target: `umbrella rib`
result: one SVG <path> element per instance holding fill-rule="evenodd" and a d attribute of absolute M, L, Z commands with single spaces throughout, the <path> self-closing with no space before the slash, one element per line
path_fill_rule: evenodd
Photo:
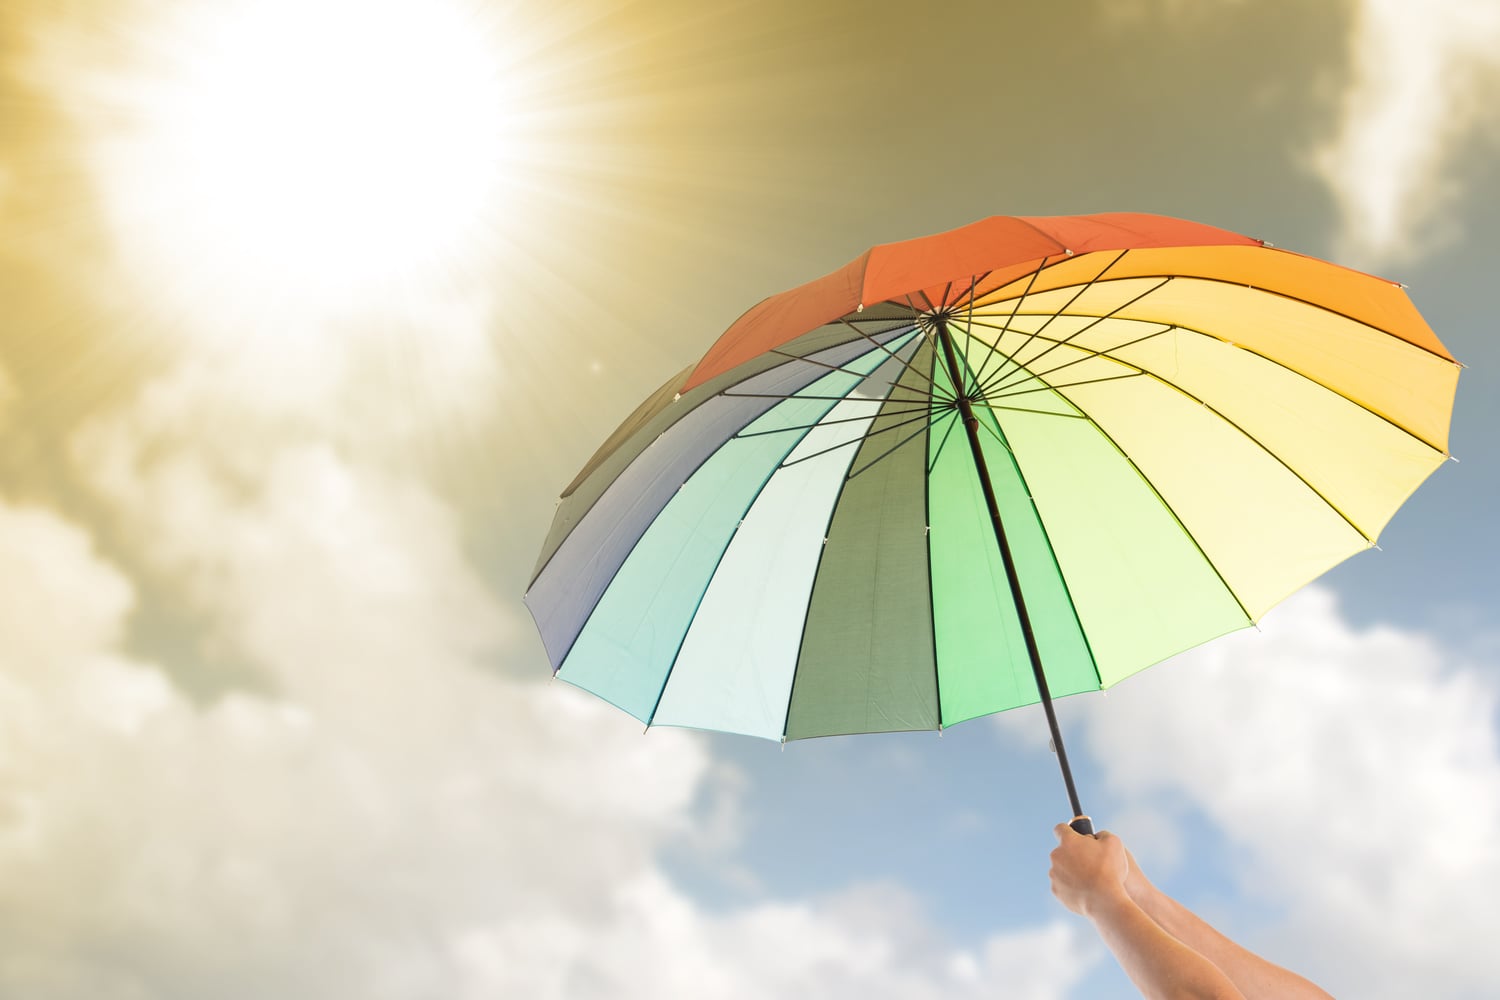
<path fill-rule="evenodd" d="M 973 275 L 971 278 L 969 291 L 965 301 L 965 324 L 967 329 L 972 327 L 974 312 L 974 295 L 980 275 Z M 980 381 L 979 376 L 976 375 L 976 381 Z M 1040 272 L 1040 265 L 1037 271 Z M 983 367 L 981 364 L 981 372 Z"/>
<path fill-rule="evenodd" d="M 870 397 L 889 400 L 897 389 L 916 393 L 914 398 L 896 400 L 902 403 L 925 406 L 931 396 L 922 390 L 902 385 L 900 376 L 890 381 L 874 381 L 868 373 L 774 350 L 771 352 L 793 360 L 807 361 L 832 371 L 854 376 L 859 380 L 850 387 L 849 392 L 842 395 L 818 395 L 804 394 L 800 389 L 787 394 L 738 392 L 728 388 L 718 395 L 728 398 L 750 398 L 814 400 L 840 402 L 848 399 L 856 386 L 884 387 L 888 390 L 883 395 Z M 884 345 L 856 330 L 860 335 L 878 348 L 906 371 L 915 371 L 910 362 L 904 359 Z M 898 339 L 917 332 L 917 326 L 911 325 L 896 333 L 891 339 Z M 918 352 L 917 341 L 914 337 L 901 350 L 911 347 L 913 356 Z"/>
<path fill-rule="evenodd" d="M 790 394 L 766 394 L 742 393 L 741 397 L 758 398 L 764 398 L 784 401 L 793 399 L 802 400 L 810 399 L 822 402 L 830 402 L 835 404 L 848 397 L 846 396 L 799 396 L 794 393 Z M 556 669 L 561 670 L 561 664 L 565 662 L 578 638 L 582 633 L 583 629 L 587 627 L 587 622 L 592 616 L 597 609 L 599 598 L 595 598 L 592 606 L 584 616 L 584 621 L 577 631 L 568 642 L 568 648 L 564 650 L 558 660 L 559 665 Z M 703 468 L 704 464 L 711 459 L 713 455 L 717 452 L 717 447 L 703 454 L 699 459 L 692 469 L 685 472 L 681 482 L 685 482 Z M 786 448 L 781 454 L 781 458 L 785 458 L 797 445 L 798 441 L 792 441 L 787 444 Z M 896 337 L 906 336 L 913 341 L 917 339 L 908 328 L 907 332 L 895 334 Z M 752 420 L 757 419 L 775 407 L 767 407 L 751 418 Z M 657 707 L 653 706 L 651 714 L 646 721 L 649 728 Z M 862 384 L 857 380 L 850 383 L 849 391 L 852 392 L 855 387 Z M 758 373 L 752 377 L 759 378 L 777 369 L 772 369 L 765 372 Z M 804 388 L 814 383 L 810 376 L 808 381 L 800 383 Z M 758 488 L 753 496 L 758 496 L 761 489 L 765 488 L 763 482 L 759 490 Z M 832 409 L 831 405 L 824 410 L 825 414 Z M 661 695 L 661 690 L 659 690 L 657 699 L 658 705 Z M 666 681 L 664 677 L 662 691 L 665 687 Z M 676 661 L 676 654 L 675 653 L 673 659 L 673 665 Z M 671 668 L 669 665 L 668 672 L 668 676 L 670 676 Z M 767 472 L 767 479 L 769 479 L 771 472 Z M 545 567 L 543 571 L 539 571 L 538 576 L 545 571 Z M 658 509 L 656 514 L 660 514 L 660 509 Z M 740 425 L 742 429 L 746 425 Z M 663 507 L 667 501 L 663 501 Z M 560 545 L 558 551 L 562 551 Z M 721 393 L 715 395 L 725 395 Z M 778 464 L 781 459 L 777 459 Z M 725 543 L 727 548 L 728 541 Z M 617 571 L 618 566 L 614 567 Z M 772 469 L 774 472 L 775 465 Z M 733 536 L 731 533 L 731 540 Z"/>
<path fill-rule="evenodd" d="M 1111 260 L 1094 276 L 1077 288 L 1070 299 L 1059 309 L 1051 312 L 1037 330 L 1027 334 L 1021 344 L 1001 361 L 1002 370 L 1006 363 L 1015 363 L 1015 357 L 1047 329 L 1053 320 L 1069 308 L 1086 292 L 1102 279 L 1106 273 L 1118 263 L 1128 253 L 1128 249 L 1122 251 Z M 1046 353 L 1045 349 L 1040 356 L 1031 359 L 1032 363 Z M 1013 320 L 1016 313 L 1014 309 L 1010 320 Z M 1008 319 L 1006 328 L 1002 332 L 1008 332 Z M 1019 309 L 1019 300 L 1014 307 Z"/>
<path fill-rule="evenodd" d="M 841 401 L 847 398 L 846 396 L 831 396 L 804 394 L 797 392 L 783 394 L 771 393 L 750 393 L 726 391 L 719 395 L 728 398 L 752 398 L 786 400 L 795 399 L 804 400 Z M 872 382 L 867 380 L 862 384 L 876 386 L 887 386 L 893 389 L 906 389 L 910 388 L 891 382 Z M 924 403 L 928 398 L 926 393 L 915 398 L 898 400 L 902 402 L 915 404 Z"/>
<path fill-rule="evenodd" d="M 955 296 L 950 312 L 957 309 L 960 301 L 965 302 L 965 308 L 971 311 L 975 300 L 975 295 L 978 283 L 988 277 L 993 271 L 987 270 L 970 275 L 969 290 L 960 298 Z"/>
<path fill-rule="evenodd" d="M 900 375 L 894 380 L 881 382 L 873 381 L 869 376 L 857 371 L 791 355 L 781 355 L 797 360 L 806 360 L 838 372 L 857 376 L 861 380 L 859 384 L 872 387 L 886 387 L 888 391 L 878 398 L 890 399 L 895 391 L 899 390 L 914 393 L 914 398 L 898 399 L 899 402 L 923 405 L 929 401 L 931 393 L 902 384 Z M 743 393 L 726 390 L 719 395 L 735 398 L 820 399 L 830 401 L 842 401 L 848 396 L 817 396 L 802 394 L 800 390 L 789 394 L 771 394 Z M 909 361 L 903 359 L 884 345 L 856 330 L 865 339 L 879 348 L 892 360 L 898 363 L 903 369 L 921 375 Z M 897 339 L 917 330 L 917 326 L 913 325 L 891 339 Z M 917 353 L 914 339 L 908 346 L 913 347 L 912 355 Z"/>
<path fill-rule="evenodd" d="M 915 374 L 929 385 L 933 394 L 938 396 L 942 391 L 932 378 L 913 366 L 911 362 L 902 360 L 884 344 L 877 341 L 864 331 L 853 326 L 853 322 L 847 316 L 839 318 L 839 322 L 849 326 L 851 330 L 883 351 L 896 360 L 901 362 L 905 370 Z M 912 391 L 919 391 L 912 387 L 899 386 L 899 381 L 893 384 L 903 388 L 908 388 Z M 910 329 L 919 329 L 920 324 L 914 322 Z"/>
<path fill-rule="evenodd" d="M 914 312 L 918 313 L 916 327 L 931 347 L 936 351 L 936 344 L 933 324 L 929 314 L 917 308 L 909 293 L 905 298 L 907 304 Z M 950 389 L 944 388 L 928 375 L 927 380 L 930 384 L 933 397 L 945 403 L 956 403 L 960 390 L 956 385 Z"/>
<path fill-rule="evenodd" d="M 790 460 L 783 459 L 778 468 L 787 468 L 852 445 L 859 445 L 880 435 L 917 422 L 927 422 L 927 411 L 923 410 L 921 415 L 907 419 L 861 436 L 852 440 L 839 443 L 809 454 Z M 867 417 L 851 418 L 856 421 L 872 422 L 883 414 L 878 412 Z M 828 421 L 815 427 L 834 423 L 849 422 L 847 419 L 839 421 Z"/>
<path fill-rule="evenodd" d="M 995 394 L 983 397 L 984 402 L 993 399 L 1005 399 L 1028 394 L 1125 379 L 1137 378 L 1146 373 L 1138 370 L 1119 375 L 1105 376 L 1092 379 L 1085 379 L 1070 383 L 1061 383 L 1045 384 L 1036 387 Z"/>
<path fill-rule="evenodd" d="M 993 428 L 981 421 L 980 428 L 990 435 L 993 440 L 1008 453 L 1014 458 L 1014 454 L 1006 440 Z M 1041 412 L 1039 411 L 1026 411 L 1029 412 Z"/>
<path fill-rule="evenodd" d="M 1008 331 L 1009 323 L 1013 321 L 1018 312 L 1019 308 L 1031 291 L 1040 274 L 1047 268 L 1050 257 L 1044 256 L 1029 277 L 1026 287 L 1022 292 L 1021 296 L 1013 301 L 1011 313 L 1001 330 L 1002 333 Z M 976 373 L 975 377 L 977 382 L 983 382 L 990 361 L 998 351 L 998 342 L 1000 338 L 996 337 L 995 343 L 991 344 L 989 352 Z M 968 310 L 967 323 L 971 327 L 973 323 L 974 305 L 971 297 Z"/>
<path fill-rule="evenodd" d="M 796 361 L 802 361 L 830 371 L 853 375 L 863 379 L 867 377 L 865 374 L 856 370 L 783 351 L 776 348 L 770 348 L 766 353 Z M 897 360 L 901 360 L 895 355 L 890 355 Z"/>
<path fill-rule="evenodd" d="M 710 391 L 711 382 L 679 395 L 670 408 L 656 413 L 617 443 L 602 466 L 606 468 L 616 455 L 626 456 L 618 468 L 624 469 L 641 459 L 650 442 L 671 431 L 682 420 L 691 418 L 699 406 L 726 393 Z M 570 527 L 552 544 L 543 561 L 533 570 L 527 589 L 528 594 L 553 564 L 554 560 L 563 549 L 572 531 Z M 574 528 L 590 515 L 608 492 L 607 486 L 593 495 L 575 517 Z M 769 368 L 757 370 L 731 385 L 743 385 L 752 380 L 769 377 L 789 366 L 780 364 Z M 891 341 L 909 336 L 914 328 L 910 324 L 896 323 L 889 332 Z M 758 394 L 738 393 L 741 398 L 784 399 L 793 398 L 794 393 Z M 564 494 L 564 501 L 576 496 L 573 489 L 584 487 L 584 481 L 575 482 Z M 853 340 L 841 344 L 834 344 L 817 352 L 840 350 L 853 345 Z M 807 379 L 799 383 L 803 389 L 815 382 L 815 373 L 803 372 Z M 591 458 L 588 476 L 598 476 L 600 469 Z M 885 346 L 868 335 L 861 334 L 864 340 L 881 347 Z M 757 418 L 764 410 L 747 415 L 746 423 Z M 891 316 L 877 321 L 888 325 L 896 322 Z M 654 425 L 657 430 L 648 436 L 645 431 Z"/>
<path fill-rule="evenodd" d="M 1044 371 L 1033 372 L 1028 369 L 1017 369 L 1027 373 L 1026 377 L 1008 386 L 1002 383 L 984 387 L 985 398 L 996 398 L 1011 394 L 997 391 L 1033 380 L 1039 380 L 1071 366 L 1096 358 L 1111 361 L 1120 361 L 1112 353 L 1162 335 L 1173 330 L 1175 326 L 1166 326 L 1143 336 L 1100 350 L 1069 344 L 1084 355 Z M 1059 345 L 1063 341 L 1053 341 Z"/>
<path fill-rule="evenodd" d="M 1245 352 L 1299 377 L 1370 415 L 1379 419 L 1437 453 L 1446 455 L 1447 451 L 1395 420 L 1342 391 L 1243 343 L 1229 341 L 1208 331 L 1178 324 L 1174 324 L 1164 329 L 1102 351 L 1092 351 L 1074 344 L 1067 345 L 1075 350 L 1088 351 L 1088 356 L 1066 364 L 1071 364 L 1097 357 L 1143 371 L 1176 388 L 1175 383 L 1156 373 L 1139 367 L 1110 353 L 1141 342 L 1152 337 L 1176 330 L 1206 338 Z M 1037 373 L 1031 377 L 1045 376 L 1068 365 L 1064 364 L 1042 373 Z M 1052 340 L 1053 345 L 1063 345 L 1066 341 Z M 1387 336 L 1392 335 L 1376 330 Z"/>
<path fill-rule="evenodd" d="M 971 276 L 970 287 L 964 301 L 967 314 L 972 315 L 975 302 L 975 296 L 978 282 L 988 277 L 993 271 L 985 271 Z"/>
<path fill-rule="evenodd" d="M 978 282 L 989 276 L 992 272 L 987 271 L 971 276 L 970 288 L 965 300 L 965 322 L 970 324 L 973 320 L 976 298 L 976 291 Z M 1038 266 L 1037 271 L 1033 273 L 1033 280 L 1045 265 L 1045 257 L 1042 264 Z"/>
<path fill-rule="evenodd" d="M 1134 374 L 1145 375 L 1181 394 L 1199 405 L 1239 433 L 1276 461 L 1372 546 L 1376 542 L 1341 509 L 1263 441 L 1210 403 L 1167 378 L 1114 357 L 1115 362 L 1135 369 Z M 1083 414 L 1087 412 L 1059 390 L 1069 386 L 1054 386 L 1060 395 Z M 1103 433 L 1099 423 L 1090 421 Z M 1080 382 L 1073 385 L 1088 384 Z M 1132 376 L 1114 376 L 1118 378 Z"/>
<path fill-rule="evenodd" d="M 1254 291 L 1296 303 L 1338 317 L 1394 339 L 1428 356 L 1450 364 L 1459 364 L 1446 354 L 1431 349 L 1351 314 L 1330 307 L 1325 303 L 1266 286 L 1250 286 Z M 1146 272 L 1133 274 L 1123 278 L 1110 280 L 1130 280 L 1140 278 L 1177 278 L 1245 288 L 1245 284 L 1226 278 L 1204 274 L 1188 273 L 1163 274 Z M 987 295 L 999 293 L 998 288 Z"/>
<path fill-rule="evenodd" d="M 810 430 L 817 427 L 823 427 L 872 420 L 867 416 L 858 416 L 819 421 L 803 425 L 794 425 L 767 430 L 749 432 L 743 431 L 736 433 L 732 439 L 745 439 L 797 431 Z M 892 412 L 883 410 L 879 415 L 904 416 L 912 414 L 926 414 L 930 409 L 924 406 Z M 870 400 L 873 404 L 879 400 Z M 896 400 L 903 403 L 908 401 Z"/>
<path fill-rule="evenodd" d="M 1395 339 L 1424 354 L 1451 364 L 1456 364 L 1452 358 L 1446 354 L 1421 345 L 1346 312 L 1331 308 L 1325 303 L 1294 294 L 1272 287 L 1256 285 L 1252 286 L 1255 291 L 1291 301 L 1339 317 Z M 1244 283 L 1208 274 L 1185 273 L 1153 274 L 1148 271 L 1117 280 L 1129 280 L 1135 278 L 1181 278 L 1245 288 Z M 1037 271 L 1033 272 L 1027 286 L 1020 297 L 1012 301 L 1018 305 L 1026 298 L 1038 274 L 1048 266 L 1055 267 L 1073 258 L 1064 257 L 1049 265 L 1045 257 Z M 977 301 L 982 307 L 986 302 L 1005 301 L 998 298 L 1006 286 L 1001 286 L 988 292 Z"/>
<path fill-rule="evenodd" d="M 934 451 L 928 464 L 928 475 L 930 476 L 947 442 L 958 422 L 958 411 L 956 407 L 949 410 L 947 416 L 951 421 L 939 442 L 937 449 Z M 934 418 L 933 425 L 944 417 Z"/>
<path fill-rule="evenodd" d="M 1025 275 L 1020 275 L 1006 283 L 989 290 L 978 297 L 977 303 L 981 308 L 987 304 L 1001 303 L 1009 301 L 1018 302 L 1024 299 L 1030 291 L 1041 272 L 1059 267 L 1068 262 L 1080 260 L 1089 253 L 1058 256 L 1054 260 L 1050 255 L 1043 258 L 1035 271 L 1030 274 L 1026 289 L 1018 300 L 1006 295 L 1005 290 L 1021 279 Z M 1064 283 L 1051 290 L 1070 287 L 1072 283 Z"/>
<path fill-rule="evenodd" d="M 1129 301 L 1101 316 L 1093 317 L 1092 321 L 1069 335 L 1060 339 L 1040 336 L 1047 324 L 1045 322 L 1032 338 L 1049 344 L 1042 352 L 1027 360 L 1024 365 L 1016 363 L 1016 371 L 1027 372 L 1027 377 L 1033 377 L 1031 366 L 1060 346 L 1071 346 L 1073 341 L 1088 331 L 1106 320 L 1113 318 L 1119 311 L 1137 302 L 1166 284 L 1171 278 L 1164 278 L 1159 284 L 1148 289 Z M 1095 354 L 1104 354 L 1127 347 L 1171 330 L 1173 326 L 1169 326 L 1140 338 L 1098 352 L 1086 347 L 1076 348 Z M 980 388 L 985 392 L 1004 387 L 1007 379 L 1013 378 L 1015 372 L 1002 374 L 998 373 L 996 377 Z M 1056 316 L 1055 312 L 1048 317 L 1047 323 Z M 1058 367 L 1064 367 L 1068 364 L 1077 363 L 1078 359 L 1073 362 L 1068 362 Z M 981 321 L 981 326 L 991 326 Z M 1048 371 L 1059 370 L 1055 368 Z"/>
<path fill-rule="evenodd" d="M 1076 413 L 1066 413 L 1049 410 L 1027 407 L 992 404 L 986 400 L 975 401 L 993 411 L 1013 412 L 1068 419 L 1081 419 L 1083 415 Z"/>
<path fill-rule="evenodd" d="M 939 416 L 935 416 L 925 422 L 922 427 L 907 436 L 887 450 L 848 474 L 847 478 L 851 480 L 874 466 L 879 462 L 889 457 L 902 447 L 927 431 L 948 414 L 944 414 Z M 900 426 L 906 426 L 913 421 L 904 421 Z M 866 440 L 873 438 L 875 434 L 867 435 Z"/>
<path fill-rule="evenodd" d="M 1085 286 L 1061 310 L 1051 313 L 1034 334 L 1006 359 L 1015 364 L 1018 369 L 1030 371 L 1030 367 L 1057 348 L 1069 344 L 1079 336 L 1154 292 L 1170 282 L 1172 278 L 1168 277 L 1102 316 L 1094 317 L 1092 321 L 1061 340 L 1053 340 L 1038 354 L 1030 358 L 1023 364 L 1015 361 L 1015 357 L 1031 342 L 1039 337 L 1056 317 L 1069 307 L 1089 286 Z M 982 395 L 992 388 L 1002 386 L 1007 378 L 1012 377 L 1009 373 L 1002 375 L 997 373 L 996 379 L 979 387 Z"/>
<path fill-rule="evenodd" d="M 966 326 L 972 323 L 974 312 L 973 308 L 974 293 L 980 275 L 972 275 L 968 294 L 965 299 L 965 322 Z M 975 377 L 976 384 L 981 380 L 977 373 Z M 995 347 L 991 344 L 991 353 L 992 355 Z M 981 365 L 981 372 L 984 366 Z M 988 361 L 988 355 L 985 360 Z"/>

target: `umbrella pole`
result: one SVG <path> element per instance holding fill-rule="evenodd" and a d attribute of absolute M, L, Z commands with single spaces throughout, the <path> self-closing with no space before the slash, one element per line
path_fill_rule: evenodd
<path fill-rule="evenodd" d="M 1074 818 L 1069 824 L 1080 834 L 1092 835 L 1093 829 L 1089 817 L 1084 815 L 1074 783 L 1034 634 L 1021 590 L 1019 578 L 1006 536 L 978 434 L 978 419 L 965 386 L 966 381 L 958 364 L 945 316 L 936 317 L 936 328 L 953 385 L 955 394 L 1005 570 L 1035 679 Z"/>

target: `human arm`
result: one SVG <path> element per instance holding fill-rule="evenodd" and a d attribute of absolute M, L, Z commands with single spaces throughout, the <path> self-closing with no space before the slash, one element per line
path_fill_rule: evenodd
<path fill-rule="evenodd" d="M 1069 909 L 1089 919 L 1131 980 L 1148 1000 L 1245 1000 L 1244 996 L 1220 967 L 1168 932 L 1131 898 L 1125 883 L 1131 867 L 1122 842 L 1106 832 L 1091 838 L 1077 833 L 1064 823 L 1055 829 L 1060 845 L 1051 853 L 1052 868 L 1050 874 L 1053 894 Z"/>
<path fill-rule="evenodd" d="M 1184 906 L 1161 891 L 1147 879 L 1127 849 L 1125 853 L 1129 868 L 1125 881 L 1126 893 L 1158 926 L 1184 944 L 1212 962 L 1230 978 L 1247 1000 L 1333 1000 L 1329 994 L 1301 976 L 1266 960 L 1232 941 Z"/>

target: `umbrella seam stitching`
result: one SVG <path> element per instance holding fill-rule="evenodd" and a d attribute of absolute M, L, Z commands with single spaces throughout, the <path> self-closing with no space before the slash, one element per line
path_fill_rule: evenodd
<path fill-rule="evenodd" d="M 803 650 L 805 645 L 813 599 L 817 591 L 817 584 L 827 552 L 827 543 L 834 518 L 844 493 L 852 477 L 848 476 L 848 469 L 852 467 L 864 445 L 871 437 L 867 434 L 856 440 L 859 446 L 850 457 L 843 481 L 839 484 L 838 494 L 830 505 L 828 517 L 823 530 L 824 545 L 820 549 L 817 565 L 814 570 L 807 600 L 807 611 L 803 617 L 802 629 L 800 634 L 781 732 L 783 742 L 791 738 L 789 730 L 790 717 L 796 696 L 797 682 L 802 671 L 801 664 Z M 872 426 L 880 417 L 881 411 L 890 400 L 889 391 L 874 416 L 869 419 Z M 893 360 L 902 365 L 903 371 L 914 370 L 911 364 L 902 360 L 898 355 L 887 351 Z M 892 392 L 899 384 L 899 377 L 888 385 Z M 840 446 L 818 453 L 825 454 Z M 912 337 L 913 342 L 921 341 L 919 337 Z M 920 343 L 915 353 L 920 353 Z"/>
<path fill-rule="evenodd" d="M 1148 488 L 1171 517 L 1182 533 L 1199 553 L 1238 607 L 1248 623 L 1252 623 L 1256 620 L 1248 611 L 1243 602 L 1213 560 L 1203 549 L 1197 538 L 1187 527 L 1172 505 L 1165 498 L 1152 480 L 1109 433 L 1081 407 L 1060 390 L 1054 390 L 1062 398 L 1082 414 L 1099 435 L 1120 455 Z"/>
<path fill-rule="evenodd" d="M 814 424 L 797 436 L 770 469 L 758 488 L 753 493 L 741 514 L 735 527 L 726 541 L 713 570 L 708 576 L 708 582 L 698 596 L 693 612 L 687 619 L 687 626 L 684 630 L 665 673 L 650 713 L 645 721 L 648 728 L 653 724 L 664 694 L 679 661 L 682 649 L 704 600 L 711 588 L 712 582 L 743 525 L 745 518 L 763 493 L 767 484 L 782 467 L 781 463 L 809 435 Z M 861 383 L 856 379 L 850 386 L 850 393 Z M 833 410 L 837 403 L 833 403 L 824 410 L 825 415 Z M 789 395 L 788 399 L 797 397 Z M 712 454 L 718 454 L 716 449 Z M 785 731 L 783 723 L 783 737 Z"/>
<path fill-rule="evenodd" d="M 1059 582 L 1066 597 L 1066 602 L 1086 651 L 1097 682 L 1102 691 L 1103 685 L 1102 676 L 1092 644 L 1079 616 L 1077 606 L 1059 561 L 1042 513 L 1032 497 L 1031 490 L 1019 461 L 1004 434 L 998 416 L 990 409 L 993 429 L 984 421 L 979 421 L 1003 447 L 1008 456 L 1017 478 L 1031 503 L 1032 510 Z M 969 371 L 966 350 L 961 359 L 966 371 Z M 1069 400 L 1069 404 L 1080 409 Z M 1042 697 L 1038 690 L 1038 701 Z"/>

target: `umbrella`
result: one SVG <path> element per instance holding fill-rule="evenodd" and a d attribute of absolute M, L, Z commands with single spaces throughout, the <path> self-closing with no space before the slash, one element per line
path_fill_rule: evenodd
<path fill-rule="evenodd" d="M 1396 509 L 1448 456 L 1448 425 L 1459 368 L 1397 284 L 1213 227 L 1160 216 L 1120 213 L 1065 217 L 993 217 L 938 235 L 874 247 L 838 271 L 760 302 L 625 420 L 565 490 L 525 598 L 556 674 L 646 722 L 791 740 L 825 735 L 936 729 L 1037 701 L 1043 704 L 1074 816 L 1082 816 L 1051 698 L 1109 687 L 1151 664 L 1256 620 L 1283 598 L 1375 540 Z"/>

